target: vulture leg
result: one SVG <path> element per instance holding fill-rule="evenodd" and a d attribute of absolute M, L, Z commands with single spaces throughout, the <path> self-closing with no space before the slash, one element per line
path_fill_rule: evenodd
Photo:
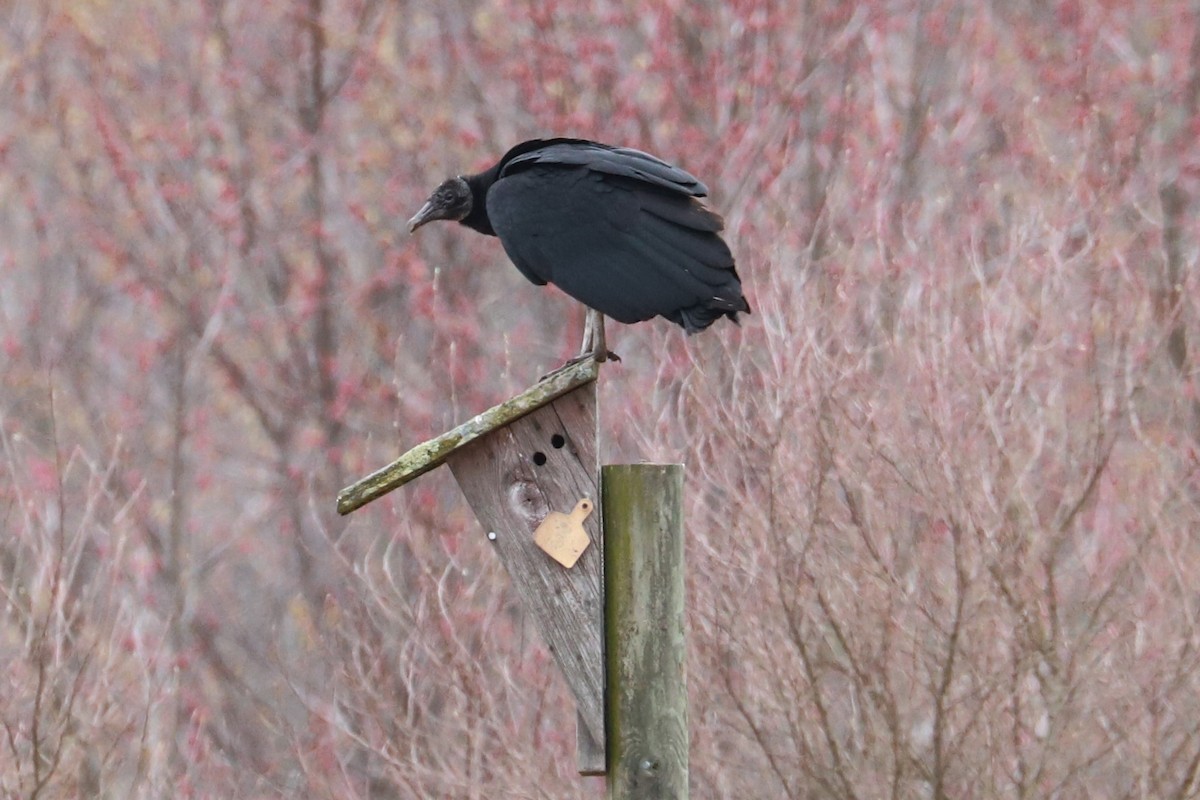
<path fill-rule="evenodd" d="M 605 329 L 605 317 L 601 312 L 588 308 L 586 314 L 582 346 L 580 354 L 574 361 L 590 358 L 600 363 L 610 360 L 616 362 L 621 360 L 617 354 L 607 349 Z"/>
<path fill-rule="evenodd" d="M 590 357 L 599 362 L 604 362 L 607 358 L 608 352 L 605 346 L 605 336 L 604 317 L 601 312 L 588 308 L 586 312 L 582 346 L 579 358 Z"/>
<path fill-rule="evenodd" d="M 568 360 L 563 366 L 567 367 L 589 359 L 601 363 L 607 361 L 620 362 L 620 358 L 617 354 L 607 349 L 604 322 L 604 315 L 600 312 L 587 307 L 581 349 L 579 355 Z"/>
<path fill-rule="evenodd" d="M 595 339 L 595 313 L 592 309 L 588 308 L 586 312 L 580 352 L 578 357 L 575 361 L 582 360 L 592 354 L 594 350 L 593 346 Z"/>

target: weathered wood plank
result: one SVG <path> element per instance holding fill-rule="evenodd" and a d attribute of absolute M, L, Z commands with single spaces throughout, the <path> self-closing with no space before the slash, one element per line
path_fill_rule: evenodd
<path fill-rule="evenodd" d="M 482 413 L 453 429 L 408 451 L 393 462 L 341 490 L 337 498 L 337 512 L 344 516 L 444 463 L 448 457 L 489 433 L 502 427 L 523 416 L 546 406 L 557 398 L 579 387 L 596 381 L 600 365 L 589 359 L 565 367 L 544 377 L 541 381 L 520 394 Z"/>
<path fill-rule="evenodd" d="M 576 722 L 577 743 L 576 741 L 577 766 L 578 774 L 596 776 L 605 775 L 607 770 L 605 745 L 603 740 L 597 741 L 592 737 L 586 722 L 581 713 L 577 709 Z"/>
<path fill-rule="evenodd" d="M 463 492 L 488 535 L 575 698 L 580 718 L 593 746 L 580 734 L 580 770 L 589 773 L 603 770 L 604 715 L 603 604 L 603 547 L 598 478 L 596 399 L 595 383 L 575 390 L 450 454 L 446 459 Z M 596 509 L 582 524 L 592 542 L 571 569 L 565 568 L 535 545 L 533 532 L 550 511 L 569 512 L 584 496 L 596 502 Z"/>
<path fill-rule="evenodd" d="M 688 729 L 684 616 L 685 584 L 682 509 L 683 466 L 679 465 L 640 464 L 605 466 L 602 471 L 602 505 L 605 529 L 607 699 L 608 727 L 608 800 L 682 800 L 688 797 Z"/>

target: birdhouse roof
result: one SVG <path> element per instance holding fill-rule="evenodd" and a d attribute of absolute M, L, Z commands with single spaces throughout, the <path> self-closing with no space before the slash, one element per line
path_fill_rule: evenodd
<path fill-rule="evenodd" d="M 453 453 L 551 402 L 574 389 L 596 380 L 600 366 L 591 359 L 585 359 L 551 373 L 525 391 L 479 414 L 449 431 L 414 447 L 386 466 L 357 481 L 339 492 L 337 499 L 337 513 L 345 515 L 390 492 L 440 465 Z"/>

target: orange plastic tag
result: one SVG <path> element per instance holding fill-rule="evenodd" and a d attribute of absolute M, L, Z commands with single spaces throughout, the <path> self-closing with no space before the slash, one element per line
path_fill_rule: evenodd
<path fill-rule="evenodd" d="M 590 544 L 590 539 L 582 524 L 594 508 L 591 500 L 584 498 L 577 503 L 573 511 L 568 514 L 551 511 L 537 528 L 534 534 L 535 543 L 555 560 L 568 569 L 572 567 Z"/>

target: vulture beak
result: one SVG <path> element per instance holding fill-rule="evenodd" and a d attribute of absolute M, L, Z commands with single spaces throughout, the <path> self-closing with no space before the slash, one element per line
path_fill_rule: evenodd
<path fill-rule="evenodd" d="M 443 218 L 437 214 L 440 209 L 435 205 L 433 200 L 430 198 L 408 222 L 409 233 L 413 232 L 426 223 Z"/>

